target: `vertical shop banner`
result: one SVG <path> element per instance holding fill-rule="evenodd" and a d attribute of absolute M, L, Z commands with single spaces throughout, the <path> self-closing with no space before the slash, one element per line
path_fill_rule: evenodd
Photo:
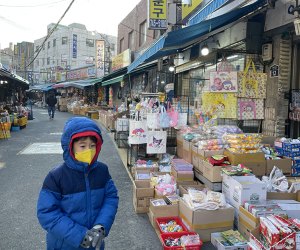
<path fill-rule="evenodd" d="M 229 118 L 236 119 L 237 117 L 237 98 L 234 93 L 211 93 L 207 92 L 202 94 L 202 108 L 205 113 L 209 113 L 215 115 L 219 118 Z"/>
<path fill-rule="evenodd" d="M 168 25 L 167 16 L 167 0 L 148 0 L 148 29 L 157 30 L 162 30 L 167 29 Z"/>
<path fill-rule="evenodd" d="M 104 64 L 105 54 L 105 42 L 102 40 L 97 40 L 96 45 L 96 63 L 97 73 L 96 71 L 97 77 L 103 77 L 105 72 Z"/>
<path fill-rule="evenodd" d="M 237 92 L 238 90 L 237 72 L 235 71 L 230 72 L 220 71 L 221 72 L 216 71 L 212 71 L 211 73 L 210 71 L 210 91 L 213 92 Z"/>
<path fill-rule="evenodd" d="M 77 58 L 77 35 L 75 34 L 73 34 L 73 41 L 72 52 L 72 56 L 73 58 Z"/>

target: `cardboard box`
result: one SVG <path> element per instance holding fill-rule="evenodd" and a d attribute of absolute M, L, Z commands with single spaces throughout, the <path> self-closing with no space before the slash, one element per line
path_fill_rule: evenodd
<path fill-rule="evenodd" d="M 153 172 L 157 172 L 159 171 L 159 167 L 158 166 L 152 167 L 136 167 L 134 166 L 131 168 L 132 176 L 136 176 L 136 172 L 140 173 Z"/>
<path fill-rule="evenodd" d="M 221 150 L 204 150 L 198 149 L 198 154 L 203 158 L 205 159 L 215 155 L 222 155 L 224 154 L 224 150 L 223 149 Z"/>
<path fill-rule="evenodd" d="M 166 217 L 175 216 L 179 216 L 179 204 L 169 205 L 157 206 L 153 206 L 150 199 L 150 204 L 149 211 L 150 209 L 154 216 L 155 217 Z"/>
<path fill-rule="evenodd" d="M 201 240 L 205 242 L 210 241 L 211 237 L 211 233 L 216 232 L 220 232 L 228 230 L 233 228 L 234 213 L 234 209 L 230 206 L 224 209 L 212 210 L 205 210 L 199 209 L 201 210 L 194 211 L 189 207 L 185 203 L 182 199 L 179 202 L 179 209 L 180 213 L 179 215 L 182 219 L 184 223 L 188 228 L 190 230 L 197 232 L 200 236 Z"/>
<path fill-rule="evenodd" d="M 239 208 L 239 222 L 238 229 L 241 234 L 248 240 L 250 236 L 251 231 L 255 229 L 255 228 L 259 226 L 260 222 L 259 218 L 256 217 L 244 208 L 241 205 Z"/>
<path fill-rule="evenodd" d="M 198 163 L 199 161 L 198 165 L 199 166 L 194 168 L 198 170 L 202 173 L 204 172 L 204 168 L 206 161 L 204 159 L 200 158 L 199 159 Z"/>
<path fill-rule="evenodd" d="M 144 197 L 149 197 L 153 198 L 154 196 L 154 189 L 155 188 L 151 187 L 150 182 L 149 180 L 135 180 L 133 184 L 133 191 L 134 193 L 137 198 Z"/>
<path fill-rule="evenodd" d="M 188 141 L 184 140 L 183 143 L 183 157 L 181 157 L 189 163 L 192 163 L 192 154 L 191 147 L 192 143 Z"/>
<path fill-rule="evenodd" d="M 247 250 L 247 248 L 248 246 L 246 242 L 244 245 L 234 246 L 227 246 L 223 245 L 221 241 L 223 240 L 222 234 L 220 232 L 216 232 L 211 234 L 211 242 L 217 249 L 218 250 Z"/>
<path fill-rule="evenodd" d="M 177 145 L 179 141 L 180 144 L 183 144 L 183 139 L 184 141 L 183 134 L 178 131 L 176 135 Z"/>
<path fill-rule="evenodd" d="M 188 188 L 195 188 L 201 190 L 204 188 L 205 188 L 205 186 L 200 184 L 199 182 L 198 185 L 179 185 L 179 195 L 182 196 L 184 195 L 182 194 L 188 194 Z"/>
<path fill-rule="evenodd" d="M 281 158 L 283 159 L 273 160 L 266 160 L 266 173 L 268 176 L 271 172 L 274 166 L 275 166 L 282 170 L 282 172 L 286 175 L 291 175 L 292 163 L 292 159 L 288 158 Z"/>
<path fill-rule="evenodd" d="M 273 192 L 267 192 L 267 199 L 270 200 L 295 200 L 296 202 L 298 194 L 296 193 L 289 193 Z"/>
<path fill-rule="evenodd" d="M 228 157 L 230 162 L 233 164 L 231 165 L 236 165 L 246 163 L 261 162 L 265 162 L 265 157 L 264 153 L 260 152 L 256 153 L 248 153 L 250 154 L 244 153 L 245 154 L 238 153 L 234 153 L 226 149 L 225 148 L 224 155 Z"/>
<path fill-rule="evenodd" d="M 227 202 L 237 209 L 247 201 L 256 200 L 266 200 L 267 196 L 267 192 L 266 187 L 264 183 L 254 176 L 230 176 L 223 174 L 222 192 L 224 195 Z"/>
<path fill-rule="evenodd" d="M 135 180 L 133 184 L 133 205 L 136 213 L 147 213 L 149 210 L 150 203 L 150 199 L 153 199 L 154 195 L 154 187 L 153 189 L 150 185 L 150 181 L 140 180 Z"/>
<path fill-rule="evenodd" d="M 133 206 L 136 213 L 148 213 L 150 204 L 150 199 L 152 199 L 151 197 L 147 197 L 139 198 L 135 196 L 135 192 L 133 195 Z"/>
<path fill-rule="evenodd" d="M 267 175 L 266 174 L 266 162 L 259 162 L 255 163 L 244 163 L 245 166 L 252 170 L 252 172 L 254 175 L 259 177 Z"/>
<path fill-rule="evenodd" d="M 183 158 L 183 144 L 178 144 L 177 142 L 176 154 L 179 158 Z"/>
<path fill-rule="evenodd" d="M 194 179 L 194 172 L 192 171 L 176 171 L 173 166 L 171 169 L 171 175 L 173 175 L 177 182 L 178 181 L 193 181 Z"/>
<path fill-rule="evenodd" d="M 222 182 L 221 169 L 223 168 L 220 166 L 214 166 L 208 162 L 205 161 L 203 165 L 203 176 L 209 180 L 209 181 L 214 182 Z"/>
<path fill-rule="evenodd" d="M 198 151 L 198 147 L 197 147 L 194 145 L 192 145 L 192 163 L 195 168 L 197 168 L 199 164 L 199 158 Z"/>
<path fill-rule="evenodd" d="M 261 143 L 264 144 L 271 145 L 269 146 L 273 147 L 275 143 L 276 137 L 272 136 L 263 135 L 262 138 L 262 139 Z"/>

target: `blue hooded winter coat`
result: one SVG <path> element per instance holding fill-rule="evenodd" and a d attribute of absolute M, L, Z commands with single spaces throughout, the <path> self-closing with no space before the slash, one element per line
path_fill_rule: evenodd
<path fill-rule="evenodd" d="M 114 221 L 117 211 L 119 198 L 118 197 L 117 190 L 112 180 L 106 165 L 97 161 L 101 148 L 103 142 L 100 129 L 95 122 L 88 118 L 74 117 L 67 121 L 63 133 L 61 140 L 64 162 L 63 164 L 51 170 L 45 178 L 39 197 L 37 205 L 37 216 L 41 225 L 47 232 L 47 250 L 54 250 L 59 249 L 68 250 L 83 249 L 80 245 L 85 236 L 87 231 L 96 225 L 103 225 L 107 236 Z M 81 136 L 93 136 L 97 138 L 96 149 L 96 154 L 90 165 L 76 160 L 72 150 L 73 139 Z M 104 243 L 100 248 L 104 250 Z"/>

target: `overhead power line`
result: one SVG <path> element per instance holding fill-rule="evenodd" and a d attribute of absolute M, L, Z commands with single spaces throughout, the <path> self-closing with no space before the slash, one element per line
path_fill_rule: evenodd
<path fill-rule="evenodd" d="M 74 2 L 76 1 L 74 0 L 71 1 L 71 2 L 59 20 L 54 27 L 50 30 L 48 34 L 45 38 L 40 48 L 37 53 L 33 59 L 26 67 L 26 68 L 30 66 L 35 60 L 39 54 L 48 39 L 52 34 L 59 24 L 63 18 L 69 10 Z"/>

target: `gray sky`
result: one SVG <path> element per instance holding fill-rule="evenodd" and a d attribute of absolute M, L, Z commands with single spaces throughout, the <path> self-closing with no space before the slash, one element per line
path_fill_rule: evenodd
<path fill-rule="evenodd" d="M 8 47 L 10 41 L 14 43 L 25 41 L 32 42 L 47 35 L 47 25 L 51 23 L 56 23 L 60 18 L 71 2 L 71 0 L 0 0 L 0 48 L 2 49 Z M 60 23 L 63 25 L 68 25 L 75 22 L 84 24 L 91 31 L 96 31 L 107 34 L 117 36 L 117 29 L 118 25 L 141 0 L 75 0 L 71 8 Z"/>

